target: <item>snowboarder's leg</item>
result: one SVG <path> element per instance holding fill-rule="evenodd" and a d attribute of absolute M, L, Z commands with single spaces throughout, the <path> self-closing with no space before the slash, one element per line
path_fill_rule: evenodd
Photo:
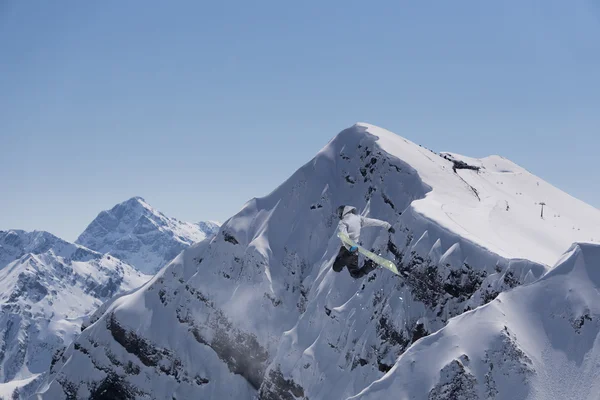
<path fill-rule="evenodd" d="M 377 268 L 377 264 L 373 261 L 371 259 L 367 259 L 361 269 L 361 271 L 364 271 L 364 275 L 366 275 L 368 274 Z"/>
<path fill-rule="evenodd" d="M 355 271 L 351 272 L 351 275 L 356 279 L 362 278 L 363 276 L 367 275 L 375 269 L 377 268 L 377 266 L 372 260 L 368 259 L 364 263 L 363 267 Z"/>
<path fill-rule="evenodd" d="M 346 265 L 351 276 L 356 279 L 361 276 L 358 275 L 360 270 L 358 266 L 358 252 L 354 252 L 352 253 L 348 252 L 348 256 L 347 260 Z"/>
<path fill-rule="evenodd" d="M 343 246 L 342 245 L 335 260 L 333 266 L 333 270 L 336 272 L 341 272 L 346 265 L 346 261 L 349 253 L 349 251 Z"/>

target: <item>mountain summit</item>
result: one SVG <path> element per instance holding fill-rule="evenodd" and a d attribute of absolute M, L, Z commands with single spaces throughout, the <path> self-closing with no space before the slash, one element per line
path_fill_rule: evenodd
<path fill-rule="evenodd" d="M 196 224 L 184 222 L 168 217 L 152 207 L 142 197 L 134 197 L 124 202 L 118 204 L 111 209 L 100 213 L 79 237 L 75 242 L 96 251 L 110 254 L 132 265 L 142 272 L 148 274 L 154 273 L 183 250 L 192 244 L 201 241 L 207 237 L 215 234 L 219 226 L 213 222 L 203 222 Z"/>
<path fill-rule="evenodd" d="M 43 399 L 163 398 L 310 399 L 344 399 L 358 394 L 393 370 L 398 358 L 464 313 L 494 301 L 500 293 L 527 286 L 544 275 L 573 241 L 596 240 L 600 211 L 564 193 L 502 157 L 474 159 L 450 153 L 435 153 L 381 128 L 363 123 L 342 131 L 311 160 L 267 196 L 250 200 L 240 212 L 225 222 L 216 235 L 186 249 L 135 293 L 121 296 L 97 311 L 76 342 L 58 357 L 38 395 Z M 361 245 L 396 262 L 402 277 L 380 268 L 359 279 L 331 270 L 341 244 L 336 234 L 339 205 L 353 205 L 361 215 L 390 222 L 394 232 L 365 228 L 361 235 Z M 453 398 L 443 385 L 432 393 L 428 385 L 414 397 L 437 400 Z M 431 375 L 441 381 L 461 367 L 439 363 Z M 585 314 L 581 306 L 570 317 L 575 321 Z M 506 368 L 518 374 L 521 362 Z M 600 362 L 594 351 L 589 365 Z M 584 329 L 597 329 L 587 319 Z M 520 318 L 524 321 L 535 316 L 524 314 Z M 463 318 L 479 315 L 472 311 Z M 546 204 L 541 218 L 541 202 Z"/>

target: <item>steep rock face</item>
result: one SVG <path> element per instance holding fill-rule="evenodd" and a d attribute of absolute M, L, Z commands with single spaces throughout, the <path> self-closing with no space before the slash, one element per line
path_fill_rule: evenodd
<path fill-rule="evenodd" d="M 197 224 L 182 222 L 166 216 L 152 207 L 140 197 L 134 197 L 106 211 L 102 211 L 80 236 L 75 242 L 98 252 L 110 254 L 134 266 L 144 273 L 152 274 L 171 260 L 184 249 L 195 243 L 215 234 L 218 230 L 219 224 L 212 222 L 201 222 Z"/>
<path fill-rule="evenodd" d="M 498 219 L 480 218 L 497 212 L 496 204 L 504 199 L 488 185 L 497 178 L 495 170 L 455 169 L 452 161 L 376 127 L 357 125 L 339 134 L 314 158 L 268 196 L 248 202 L 242 210 L 223 225 L 217 235 L 191 247 L 166 266 L 143 289 L 116 299 L 98 310 L 83 333 L 56 362 L 45 385 L 39 391 L 40 398 L 93 398 L 99 387 L 109 387 L 124 398 L 213 398 L 312 399 L 345 398 L 356 394 L 387 373 L 413 342 L 420 343 L 454 317 L 495 299 L 499 293 L 539 278 L 547 269 L 542 259 L 555 250 L 542 239 L 540 257 L 531 261 L 507 256 L 521 254 L 518 226 L 511 241 L 496 239 L 495 229 L 509 229 Z M 337 274 L 330 269 L 338 250 L 336 207 L 343 204 L 355 205 L 362 214 L 391 222 L 396 234 L 365 227 L 361 239 L 363 245 L 397 261 L 402 277 L 380 269 L 357 281 L 345 271 Z M 445 381 L 432 393 L 450 396 L 459 387 L 476 385 L 464 362 L 454 363 L 446 362 Z M 532 227 L 542 233 L 545 228 L 538 223 Z M 485 230 L 469 219 L 479 219 Z"/>
<path fill-rule="evenodd" d="M 451 398 L 502 399 L 530 398 L 549 399 L 575 398 L 580 399 L 597 399 L 600 387 L 599 378 L 600 347 L 597 340 L 600 335 L 600 244 L 580 243 L 572 246 L 553 269 L 536 282 L 499 295 L 495 300 L 483 307 L 455 318 L 446 327 L 416 344 L 400 357 L 391 371 L 353 399 L 405 398 L 428 398 L 434 400 Z M 452 392 L 456 397 L 447 397 Z"/>
<path fill-rule="evenodd" d="M 132 267 L 113 257 L 102 255 L 78 245 L 64 241 L 46 232 L 28 232 L 14 230 L 0 232 L 0 253 L 19 256 L 0 270 L 0 395 L 12 395 L 15 389 L 24 394 L 33 389 L 50 366 L 53 355 L 68 345 L 79 332 L 82 318 L 91 313 L 104 301 L 125 290 L 130 290 L 143 284 L 149 277 L 143 276 Z"/>

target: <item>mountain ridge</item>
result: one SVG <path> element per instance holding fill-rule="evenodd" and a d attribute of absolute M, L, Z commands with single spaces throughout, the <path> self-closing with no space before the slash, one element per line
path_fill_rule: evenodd
<path fill-rule="evenodd" d="M 224 222 L 217 234 L 183 251 L 138 292 L 120 297 L 94 315 L 92 322 L 62 355 L 39 391 L 40 398 L 99 398 L 98 387 L 130 398 L 214 396 L 245 399 L 346 398 L 356 395 L 391 371 L 401 355 L 462 314 L 494 301 L 499 294 L 536 281 L 551 268 L 544 262 L 577 233 L 555 238 L 562 221 L 576 222 L 586 229 L 600 214 L 584 215 L 562 197 L 550 210 L 563 215 L 540 221 L 535 201 L 537 177 L 521 174 L 505 174 L 501 181 L 488 159 L 478 172 L 468 161 L 449 159 L 374 126 L 356 125 L 338 134 L 314 157 L 268 195 L 248 201 L 239 213 Z M 395 234 L 365 228 L 361 238 L 363 245 L 395 260 L 404 277 L 400 278 L 380 269 L 356 281 L 345 271 L 337 274 L 330 268 L 341 244 L 335 235 L 338 205 L 353 204 L 361 214 L 388 221 L 395 227 Z M 519 242 L 526 235 L 520 232 L 524 223 L 532 223 L 530 232 L 542 250 L 530 251 Z M 545 194 L 556 192 L 539 179 Z M 461 369 L 453 364 L 447 370 Z M 522 221 L 513 226 L 505 222 Z"/>
<path fill-rule="evenodd" d="M 552 269 L 537 281 L 501 294 L 492 302 L 455 318 L 446 326 L 412 347 L 399 358 L 392 370 L 352 399 L 378 399 L 392 394 L 398 397 L 428 396 L 432 399 L 442 399 L 450 393 L 457 397 L 468 398 L 484 398 L 491 395 L 496 399 L 532 398 L 541 399 L 566 398 L 597 399 L 599 371 L 596 364 L 600 361 L 600 349 L 594 345 L 600 332 L 600 294 L 600 245 L 596 243 L 574 243 L 563 255 Z"/>
<path fill-rule="evenodd" d="M 45 231 L 28 232 L 20 230 L 0 231 L 0 259 L 4 260 L 0 266 L 0 333 L 0 387 L 0 395 L 11 396 L 15 389 L 24 394 L 35 389 L 34 385 L 42 379 L 50 365 L 54 353 L 69 344 L 79 332 L 82 319 L 85 315 L 94 311 L 103 301 L 124 290 L 129 290 L 142 284 L 148 279 L 129 265 L 115 258 L 95 252 L 79 245 L 65 241 Z"/>

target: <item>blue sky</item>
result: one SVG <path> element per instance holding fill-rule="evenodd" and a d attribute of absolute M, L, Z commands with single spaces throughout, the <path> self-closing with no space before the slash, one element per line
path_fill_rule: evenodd
<path fill-rule="evenodd" d="M 484 2 L 478 0 L 456 2 L 408 1 L 289 2 L 275 1 L 240 2 L 160 1 L 32 2 L 4 0 L 0 8 L 0 228 L 44 229 L 73 241 L 98 212 L 137 194 L 165 213 L 184 220 L 225 219 L 237 212 L 248 199 L 267 194 L 308 160 L 338 132 L 358 121 L 374 123 L 434 150 L 456 152 L 471 156 L 503 155 L 578 198 L 600 208 L 599 148 L 600 142 L 600 3 L 593 0 L 568 2 L 556 0 Z"/>

